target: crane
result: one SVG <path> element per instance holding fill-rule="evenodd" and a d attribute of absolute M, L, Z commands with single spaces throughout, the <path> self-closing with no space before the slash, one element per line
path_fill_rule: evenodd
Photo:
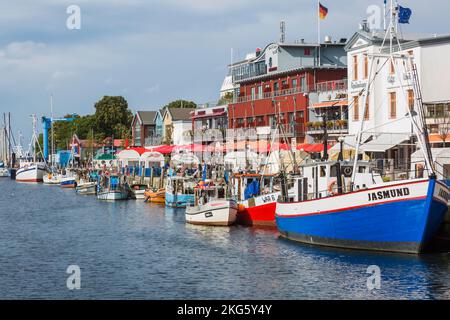
<path fill-rule="evenodd" d="M 48 161 L 49 151 L 48 141 L 49 143 L 48 135 L 48 131 L 52 128 L 52 124 L 56 122 L 73 122 L 79 116 L 75 113 L 70 116 L 72 117 L 64 118 L 59 118 L 47 117 L 43 116 L 42 118 L 43 128 L 43 139 L 44 149 L 43 151 L 45 160 Z"/>

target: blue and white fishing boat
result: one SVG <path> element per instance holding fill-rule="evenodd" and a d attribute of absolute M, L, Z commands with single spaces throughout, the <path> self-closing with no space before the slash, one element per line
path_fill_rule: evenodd
<path fill-rule="evenodd" d="M 115 174 L 105 174 L 99 177 L 99 181 L 97 185 L 97 199 L 100 200 L 114 201 L 121 200 L 128 200 L 129 198 L 130 191 L 126 184 L 122 182 L 120 176 Z"/>
<path fill-rule="evenodd" d="M 416 66 L 411 55 L 394 54 L 392 41 L 399 38 L 394 34 L 397 29 L 394 24 L 397 19 L 397 10 L 391 5 L 392 20 L 389 28 L 391 43 L 390 54 L 374 53 L 370 55 L 372 64 L 366 85 L 359 95 L 362 99 L 362 114 L 366 114 L 368 105 L 366 101 L 371 87 L 373 66 L 381 61 L 386 61 L 385 65 L 394 69 L 397 79 L 403 79 L 397 68 L 401 66 L 408 68 L 412 84 L 407 84 L 414 92 L 414 105 L 405 106 L 407 117 L 410 121 L 412 130 L 417 139 L 417 147 L 421 150 L 425 163 L 424 172 L 409 172 L 405 180 L 388 182 L 383 182 L 380 175 L 371 167 L 371 163 L 359 161 L 357 155 L 352 162 L 343 161 L 343 146 L 342 142 L 338 161 L 324 161 L 312 163 L 302 167 L 303 175 L 293 179 L 295 194 L 293 198 L 288 195 L 286 182 L 281 196 L 276 206 L 276 222 L 281 236 L 291 240 L 312 244 L 345 248 L 396 252 L 417 254 L 423 252 L 442 224 L 448 209 L 449 187 L 442 181 L 438 181 L 436 177 L 435 163 L 431 152 Z M 363 139 L 364 119 L 360 119 L 360 126 L 356 139 L 356 156 L 367 140 Z M 378 92 L 370 92 L 371 95 L 386 93 L 383 89 Z M 376 70 L 373 79 L 380 73 Z M 406 92 L 403 93 L 407 102 Z"/>
<path fill-rule="evenodd" d="M 297 192 L 294 198 L 281 199 L 276 205 L 276 222 L 281 236 L 292 240 L 311 244 L 346 248 L 411 253 L 421 253 L 440 227 L 447 212 L 449 189 L 445 184 L 432 178 L 383 183 L 380 177 L 371 173 L 367 164 L 359 163 L 357 178 L 354 191 L 345 193 L 331 190 L 319 192 L 318 185 L 336 185 L 336 167 L 351 168 L 346 162 L 335 162 L 319 163 L 303 168 L 306 176 L 294 178 L 294 188 Z M 307 177 L 308 171 L 317 173 L 320 169 L 326 174 L 318 179 Z M 348 178 L 342 178 L 343 185 L 350 185 Z"/>
<path fill-rule="evenodd" d="M 167 179 L 167 183 L 165 196 L 165 200 L 166 206 L 176 208 L 185 208 L 189 204 L 194 204 L 194 190 L 196 183 L 193 178 L 188 177 L 170 176 Z"/>

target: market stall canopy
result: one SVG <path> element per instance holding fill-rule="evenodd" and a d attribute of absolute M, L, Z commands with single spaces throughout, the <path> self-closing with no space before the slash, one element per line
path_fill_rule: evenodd
<path fill-rule="evenodd" d="M 162 153 L 150 151 L 147 151 L 140 156 L 140 160 L 142 161 L 151 162 L 156 162 L 161 163 L 159 162 L 164 162 L 164 156 Z"/>
<path fill-rule="evenodd" d="M 169 154 L 171 154 L 174 150 L 176 146 L 172 146 L 162 145 L 163 146 L 152 147 L 147 150 L 149 151 L 158 152 L 164 155 Z"/>
<path fill-rule="evenodd" d="M 386 133 L 381 133 L 379 134 L 374 134 L 371 140 L 362 145 L 362 149 L 366 152 L 376 152 L 383 153 L 393 148 L 410 139 L 410 136 L 406 134 Z"/>
<path fill-rule="evenodd" d="M 117 154 L 117 159 L 121 160 L 130 161 L 139 161 L 140 159 L 140 154 L 137 150 L 133 149 L 127 149 L 123 150 L 118 153 Z"/>
<path fill-rule="evenodd" d="M 301 144 L 297 145 L 297 150 L 302 151 L 304 151 L 308 153 L 320 153 L 324 151 L 324 145 L 322 144 Z M 328 144 L 328 150 L 332 149 L 331 148 L 330 144 L 329 146 Z"/>
<path fill-rule="evenodd" d="M 181 164 L 190 165 L 196 165 L 200 164 L 200 161 L 197 156 L 196 156 L 192 153 L 181 153 L 173 156 L 171 160 L 175 165 Z"/>

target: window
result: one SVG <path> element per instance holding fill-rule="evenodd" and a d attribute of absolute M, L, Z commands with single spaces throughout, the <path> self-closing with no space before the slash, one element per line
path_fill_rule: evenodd
<path fill-rule="evenodd" d="M 135 139 L 134 144 L 136 146 L 141 146 L 141 127 L 138 121 L 137 121 L 135 125 L 134 136 Z"/>
<path fill-rule="evenodd" d="M 297 115 L 298 119 L 304 119 L 304 111 L 300 111 L 296 113 L 298 114 Z"/>
<path fill-rule="evenodd" d="M 369 120 L 370 118 L 370 109 L 369 111 L 370 103 L 369 105 L 370 99 L 369 95 L 367 95 L 366 100 L 365 112 L 364 116 L 364 120 Z"/>
<path fill-rule="evenodd" d="M 256 119 L 257 125 L 262 125 L 264 122 L 264 116 L 257 116 Z"/>
<path fill-rule="evenodd" d="M 353 112 L 354 110 L 353 119 L 354 121 L 358 121 L 359 119 L 359 96 L 354 96 L 353 101 Z"/>
<path fill-rule="evenodd" d="M 250 124 L 248 125 L 253 124 L 254 120 L 254 118 L 252 117 L 248 117 L 247 120 L 247 124 Z"/>
<path fill-rule="evenodd" d="M 276 124 L 275 117 L 274 115 L 270 115 L 269 118 L 269 125 L 272 129 L 276 128 Z"/>
<path fill-rule="evenodd" d="M 300 86 L 302 91 L 306 91 L 306 76 L 302 76 L 300 79 Z"/>
<path fill-rule="evenodd" d="M 287 80 L 283 80 L 282 83 L 282 89 L 288 89 L 288 84 Z"/>
<path fill-rule="evenodd" d="M 255 100 L 256 96 L 256 89 L 257 88 L 253 87 L 251 89 L 251 99 L 254 100 Z"/>
<path fill-rule="evenodd" d="M 239 126 L 243 126 L 244 120 L 243 118 L 238 118 L 237 121 L 237 125 Z"/>
<path fill-rule="evenodd" d="M 414 109 L 414 105 L 415 101 L 414 92 L 413 90 L 408 90 L 408 106 L 410 111 L 413 111 Z"/>
<path fill-rule="evenodd" d="M 307 48 L 305 49 L 304 50 L 304 55 L 306 56 L 310 56 L 311 54 L 311 50 Z"/>
<path fill-rule="evenodd" d="M 292 88 L 297 88 L 298 82 L 299 81 L 295 78 L 296 79 L 292 79 Z"/>
<path fill-rule="evenodd" d="M 258 88 L 258 99 L 262 99 L 263 97 L 263 89 L 262 85 L 259 85 Z"/>
<path fill-rule="evenodd" d="M 273 89 L 276 94 L 279 90 L 279 83 L 278 82 L 274 82 Z"/>
<path fill-rule="evenodd" d="M 396 118 L 396 94 L 395 92 L 391 92 L 390 95 L 390 118 Z"/>
<path fill-rule="evenodd" d="M 354 55 L 356 56 L 353 56 L 353 80 L 358 80 L 358 56 Z"/>
<path fill-rule="evenodd" d="M 390 63 L 390 75 L 394 75 L 395 73 L 395 68 L 393 60 L 391 60 Z"/>
<path fill-rule="evenodd" d="M 320 177 L 326 177 L 326 172 L 327 172 L 326 168 L 327 170 L 326 166 L 320 166 Z"/>
<path fill-rule="evenodd" d="M 368 75 L 369 71 L 369 65 L 368 56 L 366 53 L 364 56 L 364 79 L 368 79 L 369 73 Z"/>

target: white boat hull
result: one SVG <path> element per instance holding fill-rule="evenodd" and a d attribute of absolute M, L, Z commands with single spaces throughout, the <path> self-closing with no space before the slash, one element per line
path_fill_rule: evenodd
<path fill-rule="evenodd" d="M 79 184 L 76 188 L 76 192 L 81 195 L 95 195 L 97 186 L 95 182 L 86 182 L 88 183 Z"/>
<path fill-rule="evenodd" d="M 43 183 L 49 185 L 59 185 L 60 183 L 60 178 L 58 176 L 52 175 L 50 176 L 46 174 L 44 174 L 43 179 Z"/>
<path fill-rule="evenodd" d="M 104 192 L 100 192 L 97 194 L 97 198 L 100 200 L 112 201 L 123 200 L 127 200 L 128 198 L 128 193 L 124 191 L 102 191 Z"/>
<path fill-rule="evenodd" d="M 219 226 L 229 226 L 235 223 L 238 209 L 236 202 L 232 200 L 229 201 L 225 200 L 215 200 L 203 205 L 195 206 L 186 208 L 186 222 L 192 224 L 198 225 Z"/>
<path fill-rule="evenodd" d="M 43 178 L 46 173 L 45 166 L 40 164 L 36 165 L 35 166 L 34 164 L 29 166 L 23 167 L 18 170 L 16 174 L 16 181 L 21 182 L 30 182 L 32 183 L 43 182 Z"/>
<path fill-rule="evenodd" d="M 146 198 L 144 194 L 145 192 L 145 190 L 132 190 L 133 195 L 134 199 L 139 200 L 144 200 Z"/>

